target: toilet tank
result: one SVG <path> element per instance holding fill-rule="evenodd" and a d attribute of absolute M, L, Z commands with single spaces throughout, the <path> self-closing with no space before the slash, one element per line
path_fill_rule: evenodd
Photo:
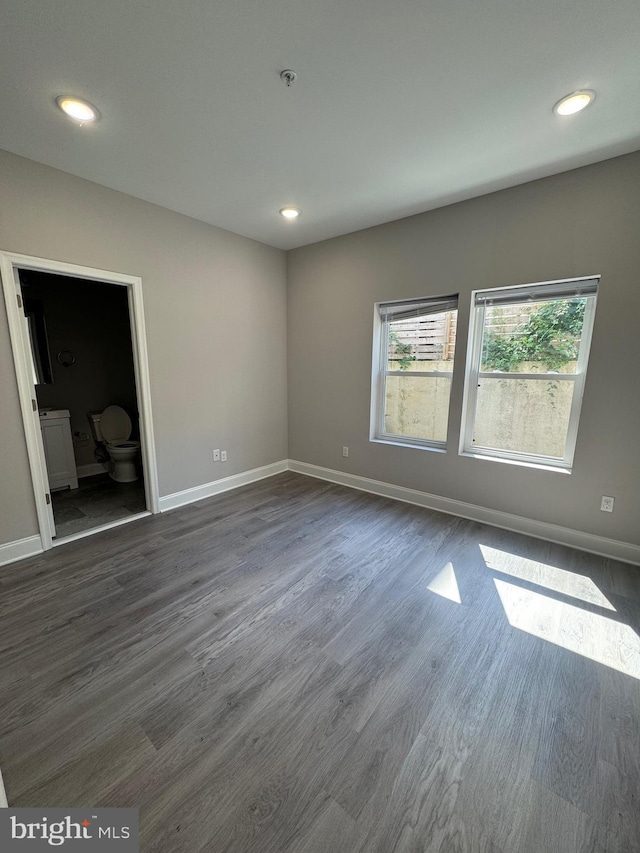
<path fill-rule="evenodd" d="M 100 427 L 100 423 L 102 412 L 89 412 L 88 416 L 90 423 L 93 436 L 96 442 L 100 442 L 100 443 L 104 441 Z"/>

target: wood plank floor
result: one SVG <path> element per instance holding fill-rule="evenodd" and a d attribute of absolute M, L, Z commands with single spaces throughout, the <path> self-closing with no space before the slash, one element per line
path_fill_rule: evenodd
<path fill-rule="evenodd" d="M 640 569 L 290 473 L 55 549 L 39 558 L 0 568 L 0 762 L 10 804 L 16 806 L 138 806 L 143 853 L 326 853 L 629 853 L 640 848 Z"/>

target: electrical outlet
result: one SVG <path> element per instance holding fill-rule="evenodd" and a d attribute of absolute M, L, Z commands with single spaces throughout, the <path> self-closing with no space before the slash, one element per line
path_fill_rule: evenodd
<path fill-rule="evenodd" d="M 220 456 L 221 462 L 226 462 L 227 460 L 227 452 L 226 450 L 222 450 Z"/>
<path fill-rule="evenodd" d="M 614 509 L 614 497 L 606 496 L 602 496 L 601 503 L 601 511 L 608 512 L 612 513 Z"/>
<path fill-rule="evenodd" d="M 349 450 L 348 446 L 343 446 L 342 451 L 343 458 L 344 457 L 348 457 L 349 455 Z"/>
<path fill-rule="evenodd" d="M 214 451 L 213 449 L 213 461 L 216 462 L 220 461 L 220 451 L 219 449 L 215 449 Z"/>

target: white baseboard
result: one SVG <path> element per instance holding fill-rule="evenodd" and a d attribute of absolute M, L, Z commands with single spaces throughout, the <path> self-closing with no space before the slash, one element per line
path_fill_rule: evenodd
<path fill-rule="evenodd" d="M 468 519 L 636 565 L 640 565 L 640 546 L 515 515 L 444 497 L 294 460 L 282 460 L 277 462 L 172 494 L 160 498 L 160 512 L 168 511 L 284 472 L 288 470 L 363 491 Z M 0 545 L 0 566 L 43 553 L 42 540 L 38 535 Z"/>
<path fill-rule="evenodd" d="M 284 472 L 288 470 L 288 460 L 281 461 L 247 471 L 175 493 L 160 498 L 159 503 L 160 511 L 162 512 L 205 499 L 214 495 L 234 489 Z"/>
<path fill-rule="evenodd" d="M 107 465 L 99 462 L 94 463 L 90 463 L 85 465 L 77 466 L 77 474 L 78 478 L 83 478 L 107 472 Z"/>
<path fill-rule="evenodd" d="M 468 519 L 603 556 L 634 564 L 640 565 L 640 546 L 515 515 L 436 495 L 294 460 L 289 460 L 289 470 L 338 484 Z"/>
<path fill-rule="evenodd" d="M 0 566 L 4 565 L 42 553 L 43 549 L 42 543 L 40 535 L 33 536 L 0 545 Z"/>

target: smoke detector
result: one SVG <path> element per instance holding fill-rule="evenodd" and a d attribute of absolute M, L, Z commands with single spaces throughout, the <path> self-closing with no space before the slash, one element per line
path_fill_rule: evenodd
<path fill-rule="evenodd" d="M 295 81 L 297 77 L 296 72 L 290 69 L 285 69 L 280 74 L 281 81 L 282 79 L 286 84 L 289 88 Z"/>

